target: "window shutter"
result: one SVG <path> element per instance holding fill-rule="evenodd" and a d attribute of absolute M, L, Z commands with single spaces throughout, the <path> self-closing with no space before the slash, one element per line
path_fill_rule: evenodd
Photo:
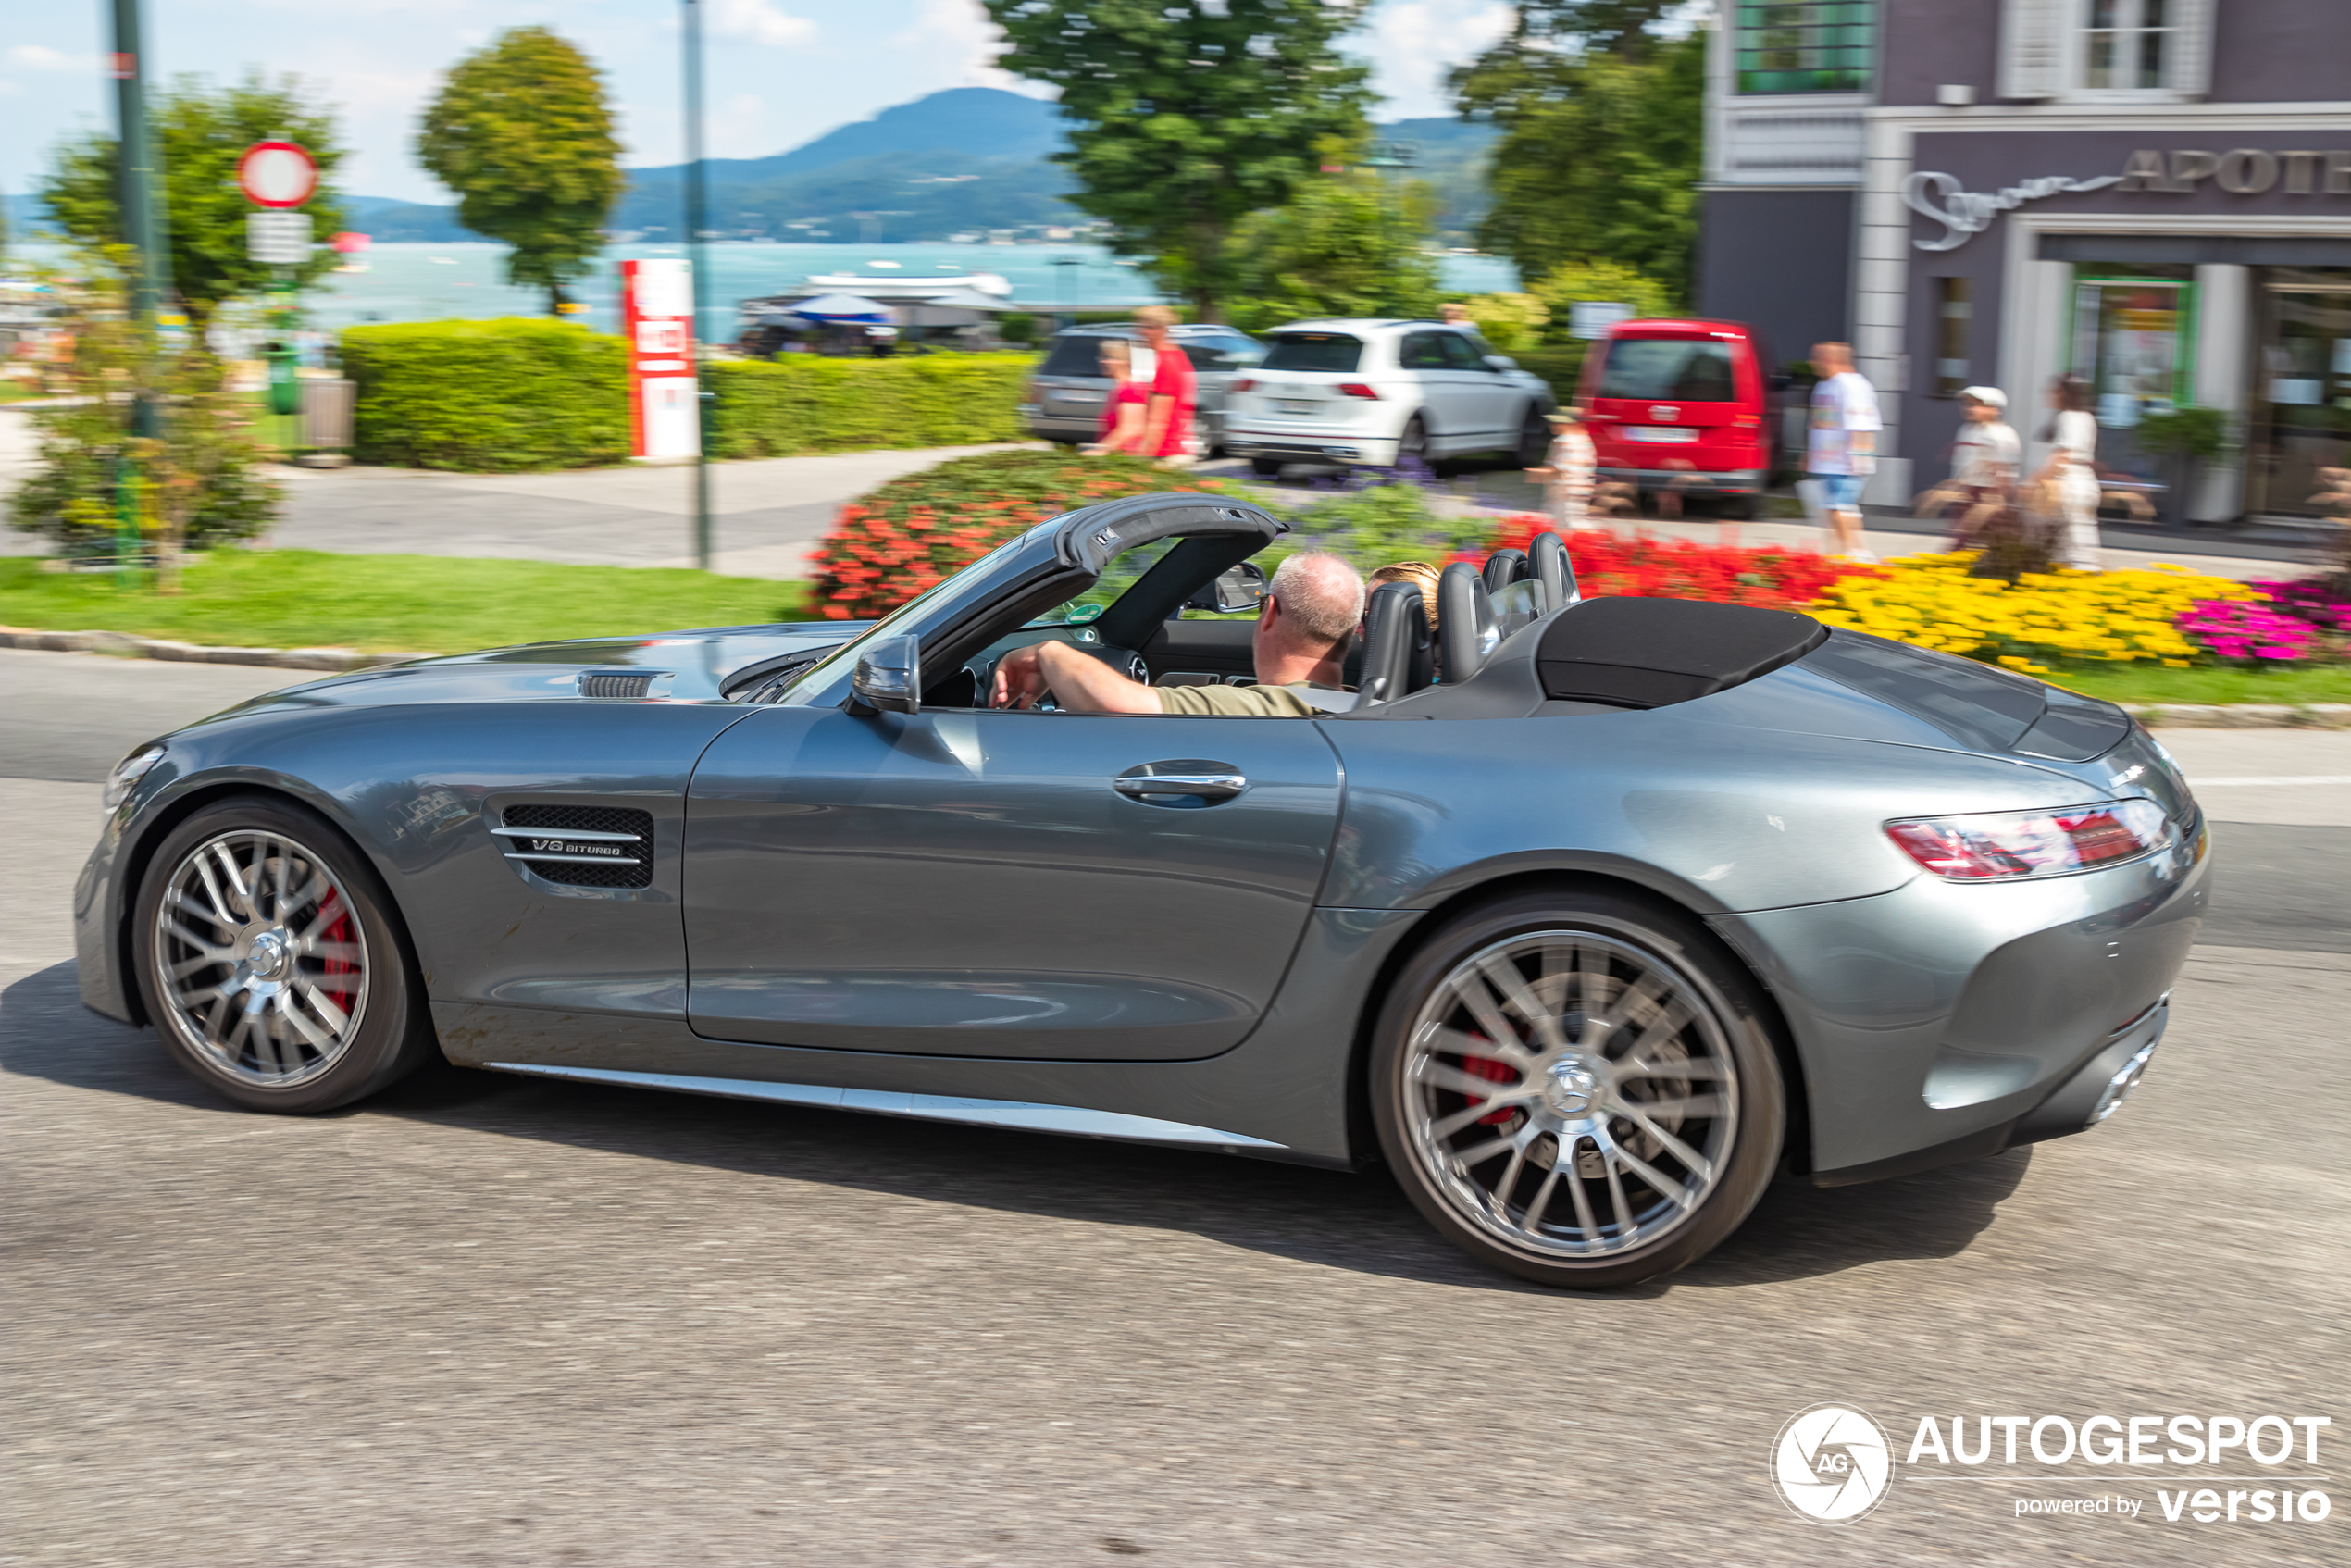
<path fill-rule="evenodd" d="M 2171 7 L 2173 30 L 2166 86 L 2186 96 L 2204 97 L 2209 93 L 2212 44 L 2216 8 L 2211 0 L 2173 0 Z"/>
<path fill-rule="evenodd" d="M 2042 100 L 2059 96 L 2062 91 L 2063 30 L 2069 6 L 2064 0 L 2002 0 L 1998 93 L 2002 98 L 2015 100 Z"/>

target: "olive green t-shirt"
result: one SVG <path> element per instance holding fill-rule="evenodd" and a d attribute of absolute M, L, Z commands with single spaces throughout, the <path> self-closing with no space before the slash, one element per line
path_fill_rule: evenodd
<path fill-rule="evenodd" d="M 1301 682 L 1289 686 L 1236 686 L 1222 684 L 1157 688 L 1164 715 L 1307 718 L 1321 712 L 1299 693 L 1303 690 L 1332 690 Z"/>

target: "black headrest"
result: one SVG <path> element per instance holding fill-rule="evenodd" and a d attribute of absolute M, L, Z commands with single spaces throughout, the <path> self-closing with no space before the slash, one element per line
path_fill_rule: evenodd
<path fill-rule="evenodd" d="M 1511 583 L 1527 575 L 1526 571 L 1527 553 L 1515 549 L 1502 549 L 1490 554 L 1483 568 L 1482 579 L 1490 594 L 1498 594 Z"/>
<path fill-rule="evenodd" d="M 1528 573 L 1538 586 L 1540 608 L 1544 614 L 1577 601 L 1580 597 L 1572 563 L 1563 541 L 1558 533 L 1547 530 L 1531 541 L 1528 553 Z"/>
<path fill-rule="evenodd" d="M 1686 600 L 1613 597 L 1582 601 L 1554 619 L 1543 635 L 1536 654 L 1542 685 L 1549 697 L 1648 708 L 1691 700 L 1756 678 L 1799 658 L 1827 640 L 1827 628 L 1808 616 L 1790 611 Z"/>
<path fill-rule="evenodd" d="M 1434 668 L 1434 650 L 1424 597 L 1416 583 L 1388 582 L 1375 586 L 1368 599 L 1361 674 L 1357 682 L 1362 703 L 1395 701 L 1430 684 Z"/>
<path fill-rule="evenodd" d="M 1456 685 L 1473 677 L 1501 641 L 1492 601 L 1478 568 L 1457 561 L 1445 568 L 1439 578 L 1437 634 L 1440 666 L 1445 682 Z"/>

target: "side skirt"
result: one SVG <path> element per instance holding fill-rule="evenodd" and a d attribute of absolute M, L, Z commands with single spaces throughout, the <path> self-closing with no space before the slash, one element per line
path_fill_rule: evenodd
<path fill-rule="evenodd" d="M 1050 1104 L 612 1069 L 492 1062 L 481 1064 L 490 1071 L 654 1089 L 1088 1138 L 1234 1151 L 1279 1151 L 1286 1146 L 1264 1139 L 1136 1114 Z"/>

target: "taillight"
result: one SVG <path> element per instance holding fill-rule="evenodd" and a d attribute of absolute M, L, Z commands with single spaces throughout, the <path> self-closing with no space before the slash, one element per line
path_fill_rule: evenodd
<path fill-rule="evenodd" d="M 1253 390 L 1256 384 L 1252 378 L 1244 376 L 1235 378 L 1228 382 L 1228 392 L 1244 392 Z"/>
<path fill-rule="evenodd" d="M 2143 797 L 2071 807 L 1907 820 L 1886 823 L 1885 831 L 1901 849 L 1924 868 L 1949 880 L 1973 880 L 2059 876 L 2112 866 L 2165 849 L 2174 841 L 2175 828 L 2158 803 Z"/>
<path fill-rule="evenodd" d="M 1040 383 L 1032 378 L 1026 384 L 1024 400 L 1034 404 L 1042 402 Z"/>
<path fill-rule="evenodd" d="M 1339 395 L 1375 401 L 1379 400 L 1379 394 L 1368 384 L 1359 382 L 1340 383 L 1336 389 Z"/>

